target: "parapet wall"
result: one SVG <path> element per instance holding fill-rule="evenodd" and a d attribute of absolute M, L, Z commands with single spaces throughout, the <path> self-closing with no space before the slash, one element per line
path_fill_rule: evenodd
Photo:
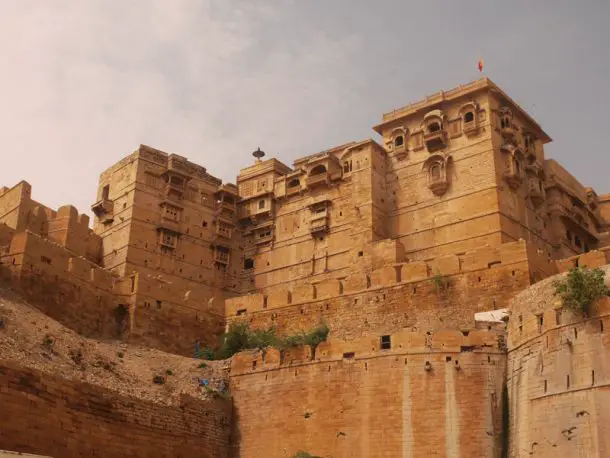
<path fill-rule="evenodd" d="M 234 399 L 235 417 L 233 448 L 236 455 L 257 458 L 278 458 L 292 455 L 298 450 L 306 450 L 315 455 L 364 457 L 377 456 L 422 456 L 431 455 L 464 457 L 485 456 L 500 457 L 502 439 L 502 390 L 505 362 L 501 333 L 474 330 L 467 332 L 444 330 L 429 334 L 403 331 L 390 335 L 391 349 L 379 350 L 380 339 L 364 338 L 349 342 L 332 340 L 319 345 L 313 360 L 309 347 L 295 349 L 282 354 L 270 348 L 263 356 L 260 352 L 244 352 L 233 357 L 231 369 L 231 391 Z"/>
<path fill-rule="evenodd" d="M 38 235 L 48 238 L 69 251 L 75 256 L 82 256 L 96 263 L 101 262 L 101 238 L 89 228 L 89 215 L 79 214 L 76 208 L 70 205 L 62 206 L 56 211 L 49 208 L 31 199 L 31 185 L 23 180 L 13 187 L 0 189 L 0 222 L 5 224 L 17 232 L 29 231 Z"/>
<path fill-rule="evenodd" d="M 507 384 L 509 396 L 510 440 L 510 456 L 523 456 L 527 454 L 544 457 L 569 456 L 605 457 L 610 455 L 610 414 L 607 407 L 610 403 L 610 376 L 607 363 L 610 357 L 610 340 L 607 335 L 610 324 L 610 298 L 605 298 L 595 306 L 588 317 L 577 316 L 562 306 L 561 299 L 554 295 L 553 277 L 536 285 L 513 299 L 508 327 L 508 349 Z M 579 265 L 590 258 L 600 259 L 599 255 L 580 256 Z"/>
<path fill-rule="evenodd" d="M 115 297 L 115 279 L 111 273 L 82 257 L 73 256 L 63 247 L 30 231 L 14 233 L 9 247 L 4 249 L 0 258 L 4 278 L 29 301 L 49 316 L 85 336 L 92 337 L 117 337 L 119 331 L 114 312 L 117 305 Z"/>
<path fill-rule="evenodd" d="M 269 288 L 265 294 L 253 294 L 227 299 L 224 304 L 227 317 L 237 316 L 238 312 L 245 310 L 250 313 L 282 308 L 288 305 L 294 305 L 351 294 L 409 283 L 417 283 L 439 277 L 450 277 L 485 270 L 517 265 L 529 261 L 525 241 L 503 244 L 498 248 L 486 246 L 461 255 L 449 255 L 440 257 L 427 262 L 423 261 L 406 263 L 397 263 L 374 270 L 369 274 L 355 274 L 344 280 L 330 279 L 313 284 L 301 284 L 289 290 L 284 288 Z"/>
<path fill-rule="evenodd" d="M 124 397 L 105 389 L 84 383 L 62 379 L 4 363 L 0 363 L 0 403 L 3 413 L 0 417 L 0 448 L 22 452 L 41 454 L 56 457 L 81 457 L 86 458 L 98 456 L 131 457 L 153 456 L 157 457 L 202 456 L 213 458 L 228 458 L 231 408 L 224 400 L 213 400 L 203 401 L 183 395 L 180 406 L 163 405 L 137 399 Z"/>
<path fill-rule="evenodd" d="M 326 280 L 317 284 L 296 286 L 292 291 L 273 289 L 264 294 L 256 294 L 228 299 L 225 303 L 228 320 L 247 320 L 254 328 L 274 326 L 281 332 L 288 333 L 313 327 L 323 319 L 327 321 L 336 339 L 354 339 L 367 334 L 380 335 L 406 329 L 417 331 L 447 328 L 466 329 L 472 327 L 474 313 L 505 307 L 511 297 L 530 285 L 530 276 L 526 247 L 524 242 L 515 242 L 496 249 L 487 247 L 459 256 L 445 256 L 432 261 L 390 265 L 374 271 L 370 274 L 357 274 L 342 280 Z"/>

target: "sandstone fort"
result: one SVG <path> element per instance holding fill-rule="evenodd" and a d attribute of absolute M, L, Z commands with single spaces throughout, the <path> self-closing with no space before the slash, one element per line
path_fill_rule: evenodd
<path fill-rule="evenodd" d="M 224 183 L 202 164 L 143 145 L 101 173 L 96 193 L 91 183 L 93 221 L 70 205 L 53 210 L 32 199 L 27 181 L 0 189 L 0 267 L 5 286 L 0 313 L 0 449 L 57 457 L 194 457 L 291 458 L 301 451 L 320 457 L 610 457 L 610 298 L 598 300 L 592 313 L 580 317 L 564 307 L 552 283 L 574 267 L 602 267 L 610 262 L 610 194 L 601 194 L 581 183 L 553 159 L 545 159 L 545 145 L 552 141 L 538 123 L 492 81 L 485 77 L 384 114 L 374 129 L 379 139 L 356 140 L 298 159 L 290 166 L 256 149 L 252 165 L 239 171 L 235 184 Z M 316 346 L 243 351 L 224 361 L 204 361 L 196 351 L 217 349 L 231 323 L 246 323 L 251 330 L 274 329 L 280 336 L 304 332 L 326 323 L 329 338 Z"/>

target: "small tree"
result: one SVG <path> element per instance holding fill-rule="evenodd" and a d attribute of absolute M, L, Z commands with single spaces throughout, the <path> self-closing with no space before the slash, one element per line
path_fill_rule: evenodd
<path fill-rule="evenodd" d="M 610 290 L 606 286 L 604 282 L 605 278 L 605 271 L 600 268 L 590 269 L 586 267 L 576 267 L 571 269 L 565 279 L 555 281 L 552 285 L 556 288 L 555 294 L 561 296 L 563 303 L 566 307 L 574 312 L 581 314 L 588 315 L 594 303 L 602 297 L 610 294 Z"/>

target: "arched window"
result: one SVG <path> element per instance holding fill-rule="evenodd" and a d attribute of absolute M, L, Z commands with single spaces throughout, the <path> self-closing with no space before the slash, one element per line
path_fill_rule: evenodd
<path fill-rule="evenodd" d="M 441 130 L 441 127 L 439 123 L 437 122 L 432 122 L 432 123 L 428 125 L 428 132 L 431 133 L 436 132 Z"/>
<path fill-rule="evenodd" d="M 265 200 L 260 200 L 258 204 L 258 208 L 260 209 L 264 209 L 265 207 Z"/>
<path fill-rule="evenodd" d="M 433 181 L 440 180 L 441 176 L 441 165 L 437 163 L 431 166 L 430 171 L 430 176 Z"/>
<path fill-rule="evenodd" d="M 317 175 L 321 174 L 326 173 L 327 170 L 325 166 L 323 165 L 318 165 L 311 170 L 310 175 L 311 176 Z"/>
<path fill-rule="evenodd" d="M 474 116 L 473 112 L 469 111 L 464 116 L 464 122 L 469 123 L 474 121 Z"/>
<path fill-rule="evenodd" d="M 400 147 L 404 145 L 404 137 L 401 135 L 400 135 L 395 138 L 394 143 L 395 147 Z"/>
<path fill-rule="evenodd" d="M 510 128 L 511 124 L 510 120 L 508 116 L 503 116 L 501 119 L 501 128 L 505 129 L 506 128 Z"/>
<path fill-rule="evenodd" d="M 352 171 L 352 160 L 350 159 L 348 160 L 346 160 L 343 164 L 343 169 L 344 173 L 348 173 Z"/>

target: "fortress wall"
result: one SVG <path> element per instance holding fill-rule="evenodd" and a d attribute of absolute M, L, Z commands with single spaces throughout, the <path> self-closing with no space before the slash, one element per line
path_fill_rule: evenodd
<path fill-rule="evenodd" d="M 234 398 L 235 416 L 233 446 L 235 454 L 255 458 L 278 458 L 292 455 L 298 450 L 305 450 L 315 455 L 336 457 L 405 456 L 474 457 L 500 457 L 502 422 L 502 389 L 505 359 L 497 334 L 473 331 L 467 337 L 458 331 L 440 331 L 433 334 L 401 332 L 391 335 L 392 349 L 380 351 L 378 340 L 366 338 L 351 342 L 328 341 L 319 347 L 313 361 L 309 347 L 288 351 L 283 358 L 277 350 L 268 350 L 263 357 L 260 352 L 244 352 L 233 357 L 231 372 L 231 391 Z"/>
<path fill-rule="evenodd" d="M 610 403 L 610 298 L 604 298 L 594 308 L 588 318 L 575 315 L 563 307 L 560 298 L 554 296 L 554 288 L 551 279 L 516 297 L 511 304 L 511 315 L 508 326 L 508 347 L 507 384 L 509 397 L 510 441 L 511 456 L 525 456 L 533 453 L 539 457 L 571 456 L 602 457 L 610 456 L 610 414 L 606 406 Z M 598 257 L 595 253 L 582 256 Z"/>
<path fill-rule="evenodd" d="M 83 335 L 91 337 L 116 337 L 121 330 L 115 316 L 116 301 L 113 293 L 114 279 L 109 272 L 97 266 L 84 258 L 71 256 L 67 250 L 51 241 L 30 232 L 23 232 L 13 235 L 9 249 L 3 255 L 1 259 L 4 269 L 3 276 L 10 280 L 14 289 L 22 293 L 25 298 L 49 316 Z"/>
<path fill-rule="evenodd" d="M 218 290 L 214 292 L 206 285 L 200 285 L 193 282 L 189 285 L 182 283 L 177 285 L 163 282 L 164 278 L 157 278 L 141 273 L 137 275 L 136 293 L 131 296 L 128 302 L 133 305 L 133 316 L 129 338 L 133 342 L 170 352 L 192 356 L 195 342 L 199 340 L 203 346 L 216 347 L 224 328 L 225 319 L 221 310 L 227 293 Z"/>
<path fill-rule="evenodd" d="M 511 297 L 528 286 L 530 279 L 526 248 L 524 242 L 516 242 L 498 248 L 484 247 L 461 256 L 444 256 L 428 262 L 401 263 L 380 268 L 369 274 L 354 275 L 342 280 L 327 280 L 313 285 L 301 284 L 290 291 L 283 289 L 269 289 L 267 294 L 254 294 L 225 300 L 225 312 L 229 320 L 248 320 L 254 328 L 274 326 L 283 334 L 314 327 L 323 319 L 329 323 L 333 338 L 352 339 L 365 334 L 381 335 L 403 329 L 424 330 L 452 327 L 457 328 L 468 328 L 472 327 L 474 313 L 505 307 Z M 448 282 L 448 286 L 438 285 L 436 278 Z"/>
<path fill-rule="evenodd" d="M 0 419 L 0 449 L 47 455 L 54 457 L 79 457 L 88 458 L 97 456 L 128 457 L 173 457 L 203 456 L 214 458 L 224 458 L 228 456 L 228 443 L 230 431 L 231 408 L 225 400 L 198 400 L 184 395 L 180 405 L 172 406 L 156 404 L 145 400 L 124 397 L 114 392 L 89 384 L 57 378 L 28 369 L 0 363 L 0 404 L 2 408 Z"/>

